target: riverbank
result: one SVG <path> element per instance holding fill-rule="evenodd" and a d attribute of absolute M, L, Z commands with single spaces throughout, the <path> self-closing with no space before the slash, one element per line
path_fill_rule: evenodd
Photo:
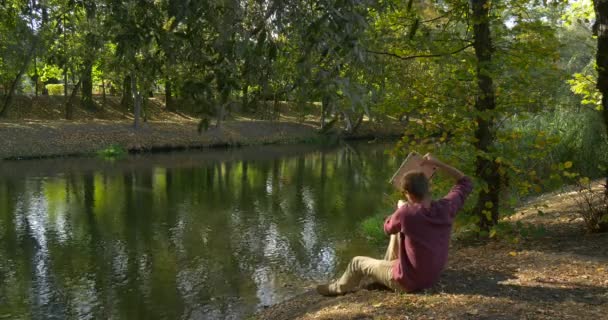
<path fill-rule="evenodd" d="M 0 121 L 0 134 L 3 138 L 3 142 L 0 146 L 0 159 L 16 159 L 84 155 L 93 154 L 103 149 L 113 146 L 118 146 L 130 152 L 147 152 L 180 150 L 227 146 L 321 142 L 328 139 L 342 138 L 347 139 L 366 139 L 398 137 L 403 129 L 396 125 L 390 126 L 366 123 L 354 134 L 348 135 L 340 134 L 325 136 L 318 133 L 318 129 L 314 124 L 288 121 L 238 120 L 225 121 L 220 128 L 212 127 L 198 134 L 198 121 L 193 119 L 184 119 L 177 121 L 150 121 L 143 123 L 139 129 L 134 129 L 130 121 L 85 120 L 77 121 L 51 120 Z"/>
<path fill-rule="evenodd" d="M 400 294 L 379 290 L 361 290 L 353 294 L 332 298 L 321 297 L 310 288 L 300 296 L 261 311 L 253 318 L 269 320 L 290 319 L 601 319 L 608 313 L 608 234 L 585 234 L 582 218 L 577 214 L 578 204 L 575 199 L 576 192 L 540 196 L 517 211 L 519 212 L 507 221 L 545 227 L 546 232 L 544 236 L 528 238 L 516 243 L 505 240 L 494 240 L 483 243 L 467 243 L 455 240 L 452 245 L 448 266 L 440 281 L 434 288 L 418 294 Z"/>
<path fill-rule="evenodd" d="M 147 99 L 145 111 L 145 123 L 142 115 L 141 128 L 133 129 L 132 112 L 121 104 L 120 97 L 110 96 L 103 98 L 99 96 L 94 96 L 97 106 L 97 110 L 87 110 L 78 106 L 74 110 L 73 120 L 63 120 L 65 102 L 62 96 L 45 96 L 35 97 L 17 96 L 5 119 L 0 119 L 0 134 L 3 138 L 3 142 L 0 146 L 0 159 L 19 159 L 90 155 L 110 147 L 118 147 L 133 153 L 250 145 L 307 143 L 351 139 L 396 138 L 403 134 L 403 125 L 396 121 L 388 119 L 383 123 L 363 121 L 354 134 L 345 134 L 340 127 L 344 124 L 340 123 L 330 133 L 323 135 L 319 134 L 318 116 L 313 112 L 304 118 L 294 110 L 294 106 L 285 102 L 280 103 L 278 113 L 273 115 L 274 120 L 259 120 L 269 118 L 269 114 L 246 114 L 235 108 L 219 128 L 215 126 L 215 120 L 211 120 L 206 130 L 198 131 L 200 118 L 194 114 L 196 109 L 184 101 L 180 101 L 180 110 L 176 112 L 167 112 L 163 100 L 156 98 Z"/>

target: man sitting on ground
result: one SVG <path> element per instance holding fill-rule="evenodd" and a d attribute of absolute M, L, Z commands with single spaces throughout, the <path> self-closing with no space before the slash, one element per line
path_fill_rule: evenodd
<path fill-rule="evenodd" d="M 384 224 L 385 233 L 392 235 L 388 250 L 384 260 L 359 256 L 353 258 L 342 277 L 333 283 L 317 286 L 317 292 L 326 296 L 340 295 L 357 290 L 363 278 L 368 278 L 377 283 L 397 291 L 412 292 L 429 288 L 436 283 L 447 262 L 451 228 L 457 211 L 461 209 L 466 199 L 472 190 L 472 181 L 459 170 L 438 160 L 427 153 L 421 166 L 433 166 L 455 179 L 456 183 L 444 198 L 437 200 L 432 200 L 429 188 L 429 180 L 422 171 L 410 171 L 403 177 L 402 188 L 407 201 L 399 201 L 397 210 L 387 218 Z"/>

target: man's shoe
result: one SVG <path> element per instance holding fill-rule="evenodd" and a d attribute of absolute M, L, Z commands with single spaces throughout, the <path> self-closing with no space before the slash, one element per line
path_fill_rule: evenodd
<path fill-rule="evenodd" d="M 316 288 L 317 293 L 324 296 L 337 296 L 341 294 L 335 291 L 330 288 L 330 284 L 321 284 L 323 285 L 318 285 Z"/>

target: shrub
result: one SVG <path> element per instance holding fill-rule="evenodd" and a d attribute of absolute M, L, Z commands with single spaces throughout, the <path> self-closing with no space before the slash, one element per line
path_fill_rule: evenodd
<path fill-rule="evenodd" d="M 384 219 L 387 215 L 376 215 L 366 219 L 362 222 L 360 226 L 360 230 L 365 237 L 371 242 L 378 245 L 386 244 L 387 240 L 387 236 L 385 234 L 383 229 Z"/>
<path fill-rule="evenodd" d="M 119 145 L 112 145 L 108 147 L 97 152 L 98 155 L 104 158 L 109 159 L 113 159 L 122 157 L 126 155 L 127 154 L 127 150 L 123 147 Z"/>
<path fill-rule="evenodd" d="M 578 205 L 578 212 L 584 220 L 587 231 L 593 233 L 608 231 L 608 195 L 605 191 L 605 187 L 599 188 L 594 188 L 592 184 L 588 178 L 580 178 L 578 185 L 577 183 L 578 191 L 575 198 Z"/>
<path fill-rule="evenodd" d="M 63 95 L 64 91 L 64 85 L 62 84 L 48 84 L 47 83 L 46 88 L 48 91 L 49 95 Z"/>

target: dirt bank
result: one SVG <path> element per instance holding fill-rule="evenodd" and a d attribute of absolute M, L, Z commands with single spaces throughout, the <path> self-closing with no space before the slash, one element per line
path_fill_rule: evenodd
<path fill-rule="evenodd" d="M 586 234 L 581 220 L 576 213 L 577 203 L 573 198 L 573 192 L 541 197 L 522 208 L 509 221 L 543 225 L 547 230 L 545 235 L 514 243 L 506 240 L 496 240 L 477 244 L 454 242 L 450 252 L 449 264 L 438 285 L 426 292 L 415 294 L 399 294 L 378 290 L 362 290 L 356 293 L 334 298 L 325 298 L 314 293 L 311 288 L 300 296 L 262 311 L 254 318 L 271 320 L 288 319 L 604 319 L 608 313 L 608 234 Z M 544 213 L 538 214 L 539 205 Z"/>
<path fill-rule="evenodd" d="M 32 97 L 18 96 L 7 117 L 0 120 L 0 135 L 4 138 L 0 148 L 0 159 L 12 159 L 91 154 L 113 145 L 118 145 L 130 151 L 159 151 L 235 145 L 247 145 L 312 142 L 341 138 L 350 139 L 369 139 L 401 136 L 403 128 L 398 122 L 384 123 L 376 123 L 364 122 L 354 135 L 345 135 L 338 126 L 329 138 L 318 133 L 318 120 L 313 116 L 301 117 L 286 103 L 282 103 L 280 114 L 274 114 L 272 121 L 259 119 L 268 118 L 266 114 L 242 114 L 236 110 L 232 112 L 219 128 L 215 127 L 215 120 L 210 121 L 209 129 L 199 134 L 197 130 L 199 119 L 187 108 L 177 112 L 167 112 L 161 99 L 153 98 L 147 100 L 145 111 L 146 120 L 138 130 L 133 129 L 131 111 L 121 106 L 119 97 L 108 97 L 104 99 L 96 95 L 97 110 L 86 110 L 77 106 L 74 111 L 74 120 L 62 120 L 64 113 L 64 98 L 59 96 L 48 96 Z"/>
<path fill-rule="evenodd" d="M 113 145 L 118 145 L 130 151 L 162 151 L 220 146 L 315 142 L 327 139 L 317 133 L 317 127 L 311 124 L 285 121 L 232 120 L 224 122 L 220 128 L 212 127 L 200 134 L 197 131 L 198 120 L 190 120 L 154 122 L 150 121 L 135 131 L 130 121 L 115 121 L 95 120 L 72 122 L 57 120 L 31 120 L 29 121 L 8 121 L 0 122 L 0 135 L 4 138 L 0 148 L 0 159 L 30 158 L 90 154 Z M 368 124 L 359 130 L 357 134 L 342 136 L 347 139 L 372 139 L 376 137 L 397 137 L 401 130 L 397 127 L 388 129 Z"/>

